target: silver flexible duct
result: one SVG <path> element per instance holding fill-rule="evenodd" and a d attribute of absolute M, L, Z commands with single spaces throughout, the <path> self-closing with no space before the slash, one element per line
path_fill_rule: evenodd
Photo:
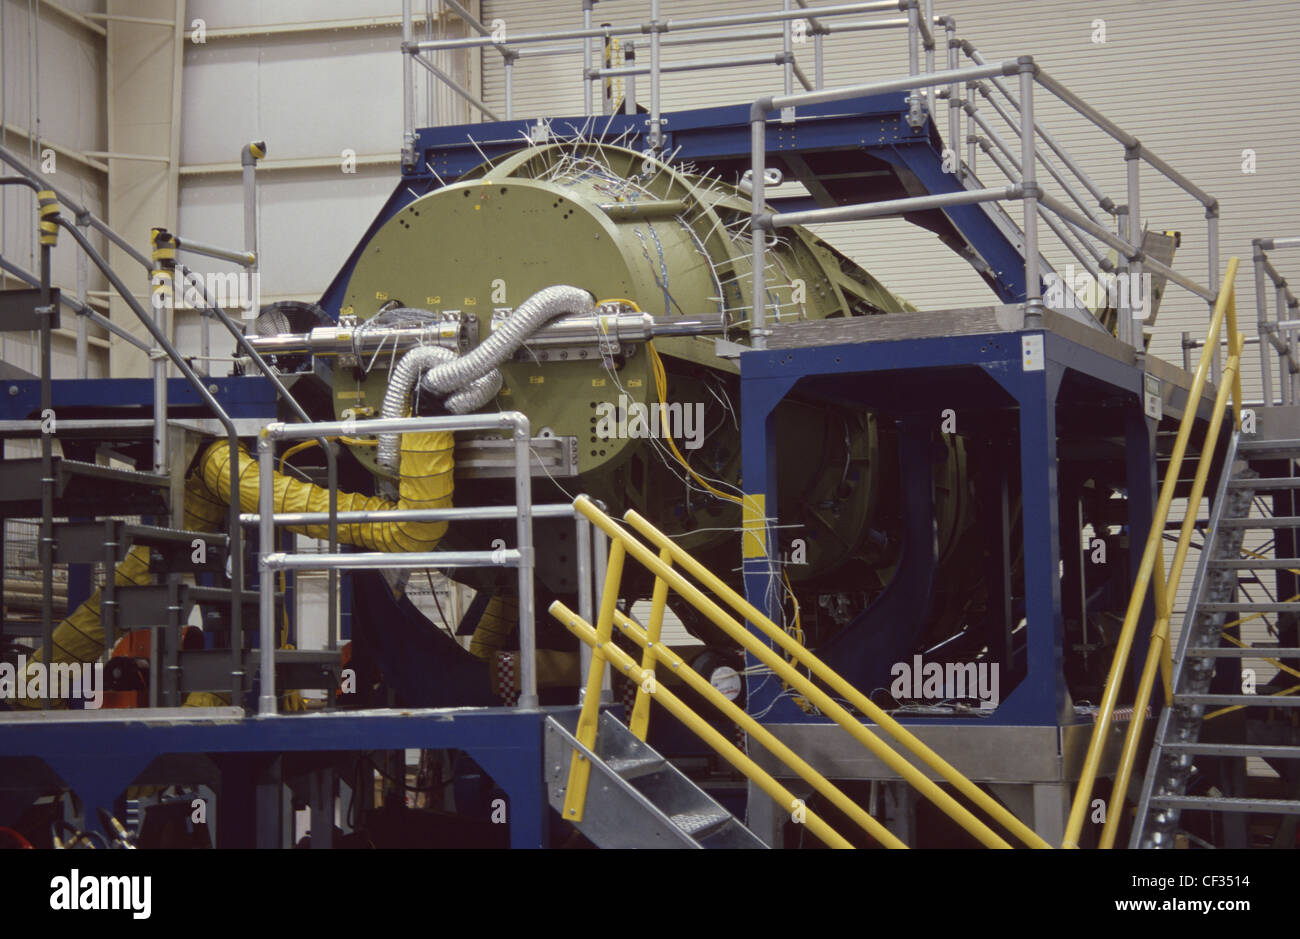
<path fill-rule="evenodd" d="M 550 320 L 562 314 L 590 315 L 594 310 L 595 299 L 588 291 L 571 286 L 557 285 L 539 291 L 520 304 L 491 334 L 469 353 L 450 362 L 433 367 L 422 378 L 422 387 L 435 393 L 446 394 L 463 388 L 470 383 L 487 375 L 512 356 L 526 338 Z"/>
<path fill-rule="evenodd" d="M 560 285 L 545 288 L 528 298 L 473 350 L 462 357 L 444 347 L 424 346 L 409 350 L 392 370 L 381 410 L 383 418 L 402 417 L 408 414 L 411 392 L 422 371 L 421 387 L 435 394 L 447 395 L 443 405 L 452 413 L 467 413 L 477 410 L 495 398 L 503 383 L 498 366 L 512 356 L 529 336 L 552 319 L 563 314 L 589 315 L 594 311 L 595 299 L 589 292 L 575 287 Z M 395 471 L 399 466 L 400 438 L 395 434 L 380 434 L 377 442 L 376 463 Z"/>
<path fill-rule="evenodd" d="M 420 374 L 435 364 L 445 363 L 457 357 L 456 353 L 449 349 L 437 346 L 422 346 L 407 351 L 392 370 L 381 409 L 381 417 L 386 418 L 406 417 L 408 411 L 411 391 Z M 381 467 L 396 470 L 399 464 L 400 444 L 400 434 L 379 434 L 377 442 L 376 461 Z"/>

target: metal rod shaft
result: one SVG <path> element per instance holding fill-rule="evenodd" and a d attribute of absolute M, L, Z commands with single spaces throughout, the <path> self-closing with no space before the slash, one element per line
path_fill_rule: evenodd
<path fill-rule="evenodd" d="M 514 430 L 515 462 L 516 541 L 519 558 L 517 570 L 519 596 L 518 600 L 521 690 L 518 704 L 519 708 L 535 708 L 539 705 L 536 668 L 536 639 L 534 577 L 535 562 L 532 533 L 530 454 L 531 432 L 527 418 L 516 421 Z"/>
<path fill-rule="evenodd" d="M 406 56 L 409 60 L 413 60 L 438 78 L 461 98 L 494 121 L 500 121 L 501 117 L 481 100 L 467 90 L 434 64 L 427 59 L 417 53 Z M 414 145 L 414 138 L 412 134 L 412 153 Z"/>
<path fill-rule="evenodd" d="M 1002 200 L 1016 200 L 1022 198 L 1022 189 L 1017 185 L 1000 188 L 988 188 L 936 195 L 906 198 L 823 209 L 817 209 L 775 214 L 766 217 L 767 224 L 773 227 L 788 227 L 819 223 L 851 221 L 897 215 L 908 212 Z"/>

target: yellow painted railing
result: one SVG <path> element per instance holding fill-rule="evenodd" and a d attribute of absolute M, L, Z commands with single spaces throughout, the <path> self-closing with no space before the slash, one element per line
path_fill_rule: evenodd
<path fill-rule="evenodd" d="M 776 674 L 986 847 L 1009 848 L 1008 842 L 901 753 L 895 750 L 803 672 L 802 667 L 892 737 L 921 764 L 948 783 L 1027 846 L 1050 849 L 1047 842 L 927 746 L 640 515 L 629 510 L 624 519 L 636 534 L 598 509 L 586 496 L 574 500 L 576 509 L 612 539 L 598 617 L 594 627 L 561 603 L 552 603 L 550 613 L 593 649 L 576 737 L 589 750 L 595 743 L 602 675 L 607 662 L 639 686 L 629 726 L 644 740 L 650 700 L 657 701 L 830 847 L 852 847 L 849 842 L 654 678 L 654 664 L 661 664 L 719 710 L 880 844 L 894 848 L 907 847 L 860 807 L 660 642 L 663 612 L 670 589 Z M 644 628 L 616 608 L 623 567 L 628 554 L 655 575 L 649 622 Z M 582 820 L 591 767 L 575 748 L 562 815 L 574 822 Z M 643 650 L 641 664 L 611 642 L 615 626 Z M 730 612 L 685 578 L 686 573 L 730 608 Z M 778 649 L 752 633 L 745 622 L 767 637 Z"/>
<path fill-rule="evenodd" d="M 1237 329 L 1234 288 L 1239 259 L 1233 257 L 1228 263 L 1166 473 L 1119 638 L 1061 846 L 1075 849 L 1090 805 L 1103 750 L 1108 739 L 1139 619 L 1149 591 L 1154 597 L 1155 622 L 1116 773 L 1098 847 L 1113 847 L 1156 674 L 1160 672 L 1166 704 L 1173 698 L 1170 632 L 1173 596 L 1179 584 L 1223 420 L 1231 395 L 1234 428 L 1240 428 L 1242 394 L 1240 364 L 1244 336 Z M 1173 558 L 1166 577 L 1163 552 L 1163 534 L 1198 409 L 1207 381 L 1214 350 L 1218 349 L 1226 320 L 1228 354 L 1204 445 L 1199 458 Z"/>

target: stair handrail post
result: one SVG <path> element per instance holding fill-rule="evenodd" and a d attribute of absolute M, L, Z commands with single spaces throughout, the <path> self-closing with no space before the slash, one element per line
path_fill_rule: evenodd
<path fill-rule="evenodd" d="M 1271 367 L 1268 360 L 1268 349 L 1271 332 L 1271 327 L 1268 321 L 1268 307 L 1266 298 L 1265 271 L 1266 256 L 1262 244 L 1262 239 L 1254 239 L 1252 245 L 1257 321 L 1257 331 L 1260 338 L 1260 360 L 1263 404 L 1266 408 L 1274 405 L 1271 381 Z"/>
<path fill-rule="evenodd" d="M 1116 647 L 1067 822 L 1062 847 L 1076 849 L 1100 765 L 1101 755 L 1111 728 L 1119 692 L 1127 667 L 1138 622 L 1145 604 L 1148 589 L 1152 588 L 1157 563 L 1163 576 L 1163 533 L 1191 433 L 1208 378 L 1210 362 L 1209 350 L 1216 342 L 1225 321 L 1232 311 L 1232 285 L 1238 266 L 1237 258 L 1231 258 L 1229 263 L 1188 398 L 1188 403 L 1181 420 L 1148 534 L 1145 546 Z"/>
<path fill-rule="evenodd" d="M 1037 68 L 1031 55 L 1018 58 L 1022 113 L 1021 128 L 1021 187 L 1023 191 L 1023 223 L 1026 297 L 1024 307 L 1025 329 L 1037 329 L 1042 327 L 1043 304 L 1042 299 L 1041 266 L 1038 248 L 1038 198 L 1040 191 L 1036 179 L 1033 94 Z"/>
<path fill-rule="evenodd" d="M 601 700 L 601 685 L 608 660 L 606 650 L 610 647 L 614 617 L 626 552 L 622 539 L 613 539 L 609 554 L 602 591 L 596 628 L 596 641 L 592 649 L 591 662 L 586 679 L 586 687 L 575 736 L 584 747 L 594 752 L 598 728 Z M 590 763 L 584 755 L 575 749 L 572 754 L 562 814 L 567 821 L 578 822 L 583 820 L 591 767 Z"/>
<path fill-rule="evenodd" d="M 1164 675 L 1166 706 L 1172 705 L 1173 688 L 1170 640 L 1171 605 L 1167 596 L 1157 600 L 1157 616 L 1134 703 L 1111 793 L 1110 807 L 1098 846 L 1104 849 L 1113 847 L 1119 820 L 1123 813 L 1118 810 L 1126 796 L 1157 669 Z M 1175 587 L 1180 581 L 1225 413 L 1228 409 L 1230 396 L 1235 394 L 1235 376 L 1241 362 L 1235 349 L 1229 356 L 1222 381 L 1218 387 L 1214 407 L 1205 438 L 1206 443 L 1200 455 L 1168 576 L 1168 584 Z M 1218 347 L 1217 333 L 1202 351 L 1202 360 L 1213 355 L 1210 349 Z M 1223 467 L 1221 476 L 1228 476 L 1231 468 Z M 1231 295 L 1231 279 L 1225 286 L 1225 291 Z M 1156 569 L 1163 567 L 1163 560 L 1159 560 Z"/>
<path fill-rule="evenodd" d="M 204 382 L 175 348 L 155 322 L 141 307 L 123 281 L 75 224 L 61 217 L 56 217 L 57 223 L 69 233 L 116 291 L 221 425 L 227 438 L 231 471 L 228 523 L 230 530 L 230 578 L 233 597 L 230 618 L 232 654 L 232 704 L 237 705 L 242 689 L 243 674 L 240 647 L 242 643 L 243 541 L 239 523 L 239 481 L 235 468 L 238 464 L 239 438 L 236 426 Z"/>

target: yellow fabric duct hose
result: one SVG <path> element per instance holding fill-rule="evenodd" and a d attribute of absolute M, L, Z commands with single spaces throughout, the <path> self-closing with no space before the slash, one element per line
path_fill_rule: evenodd
<path fill-rule="evenodd" d="M 338 511 L 376 511 L 451 507 L 452 502 L 454 437 L 450 432 L 404 434 L 402 442 L 398 501 L 339 492 Z M 200 458 L 196 471 L 186 480 L 183 528 L 201 532 L 217 531 L 227 520 L 230 453 L 225 440 L 212 443 Z M 395 552 L 433 550 L 446 532 L 447 522 L 376 522 L 338 526 L 338 541 L 373 550 Z M 98 661 L 103 651 L 103 631 L 100 621 L 100 594 L 98 590 L 55 628 L 52 635 L 55 663 Z M 274 474 L 275 508 L 277 512 L 328 511 L 328 489 L 278 473 Z M 151 583 L 148 548 L 134 547 L 114 571 L 115 585 L 145 585 Z M 259 483 L 256 462 L 242 449 L 238 457 L 241 510 L 257 512 Z M 209 692 L 188 695 L 185 706 L 209 706 L 229 702 Z M 288 527 L 293 532 L 321 539 L 328 538 L 328 525 Z M 39 699 L 16 699 L 14 703 L 31 708 L 41 707 Z M 39 649 L 28 661 L 44 661 L 44 651 Z M 52 707 L 66 706 L 62 702 L 50 701 Z"/>
<path fill-rule="evenodd" d="M 518 605 L 516 599 L 493 596 L 485 608 L 472 636 L 469 648 L 470 653 L 483 661 L 490 661 L 495 653 L 503 649 L 507 638 L 517 625 L 518 617 Z"/>

